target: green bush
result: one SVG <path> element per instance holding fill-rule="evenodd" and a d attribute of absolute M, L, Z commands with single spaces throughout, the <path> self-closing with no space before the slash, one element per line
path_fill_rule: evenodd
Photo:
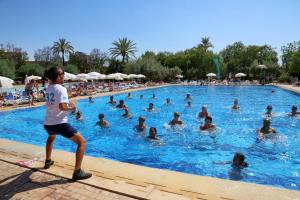
<path fill-rule="evenodd" d="M 43 75 L 45 68 L 39 65 L 39 64 L 32 63 L 28 63 L 26 64 L 21 66 L 17 71 L 17 75 L 20 77 L 25 77 L 26 75 L 31 76 L 29 75 L 43 76 Z"/>
<path fill-rule="evenodd" d="M 289 79 L 289 74 L 286 72 L 284 72 L 279 76 L 278 81 L 281 82 L 287 82 Z"/>
<path fill-rule="evenodd" d="M 9 61 L 6 59 L 0 59 L 0 76 L 8 77 L 9 78 L 14 79 L 15 77 L 15 67 L 14 63 Z"/>
<path fill-rule="evenodd" d="M 76 65 L 68 64 L 67 66 L 63 66 L 64 71 L 69 72 L 67 73 L 78 74 L 79 72 L 78 67 Z"/>

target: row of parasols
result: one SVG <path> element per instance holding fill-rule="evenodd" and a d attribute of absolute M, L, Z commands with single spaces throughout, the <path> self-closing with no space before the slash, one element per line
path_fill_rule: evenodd
<path fill-rule="evenodd" d="M 127 75 L 122 73 L 116 73 L 107 75 L 101 74 L 97 72 L 92 72 L 85 74 L 84 73 L 78 74 L 77 75 L 65 72 L 64 77 L 65 80 L 81 81 L 94 80 L 106 80 L 104 79 L 111 80 L 115 80 L 134 79 L 141 79 L 146 78 L 146 76 L 141 74 L 131 74 Z M 6 77 L 0 76 L 0 88 L 12 88 L 13 86 L 14 80 L 11 79 Z M 29 76 L 26 76 L 25 80 L 25 84 L 31 81 L 32 80 L 38 80 L 42 79 L 42 77 L 33 75 Z"/>
<path fill-rule="evenodd" d="M 238 73 L 234 75 L 236 76 L 234 77 L 239 78 L 247 76 L 246 74 L 242 73 Z M 205 76 L 210 77 L 216 77 L 217 75 L 213 73 L 209 73 Z"/>
<path fill-rule="evenodd" d="M 115 73 L 107 75 L 98 73 L 99 72 L 91 72 L 86 74 L 84 73 L 79 74 L 75 75 L 70 73 L 65 72 L 64 79 L 67 80 L 81 81 L 92 80 L 103 80 L 107 79 L 114 80 L 135 79 L 141 79 L 146 78 L 146 76 L 141 74 L 129 74 L 129 75 L 121 73 Z"/>
<path fill-rule="evenodd" d="M 92 72 L 85 74 L 86 73 L 81 73 L 76 75 L 71 73 L 65 72 L 64 75 L 64 80 L 82 81 L 93 80 L 103 80 L 107 79 L 114 80 L 135 79 L 137 78 L 142 79 L 140 78 L 145 78 L 146 76 L 141 74 L 135 75 L 137 74 L 130 74 L 128 75 L 120 73 L 116 73 L 107 75 L 101 74 L 97 72 Z M 25 82 L 26 83 L 30 81 L 31 80 L 38 80 L 42 78 L 38 76 L 28 76 L 30 77 L 26 77 Z"/>

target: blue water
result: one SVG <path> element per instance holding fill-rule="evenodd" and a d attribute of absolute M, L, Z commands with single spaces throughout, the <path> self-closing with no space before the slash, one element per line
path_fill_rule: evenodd
<path fill-rule="evenodd" d="M 84 122 L 75 121 L 73 114 L 69 116 L 69 122 L 78 129 L 87 140 L 87 147 L 86 154 L 97 157 L 101 157 L 152 167 L 173 170 L 188 173 L 269 185 L 291 189 L 300 190 L 300 118 L 293 118 L 286 115 L 290 110 L 292 105 L 299 105 L 300 96 L 272 86 L 251 86 L 231 87 L 227 86 L 211 87 L 192 86 L 188 87 L 177 86 L 146 90 L 132 93 L 133 99 L 125 99 L 126 93 L 115 95 L 116 100 L 124 99 L 133 117 L 132 119 L 125 119 L 121 116 L 124 112 L 107 104 L 108 97 L 100 97 L 95 99 L 95 103 L 90 103 L 86 100 L 78 101 L 78 109 L 83 112 Z M 43 128 L 43 121 L 45 114 L 45 107 L 19 110 L 0 113 L 0 137 L 32 144 L 44 146 L 47 135 Z M 276 137 L 263 140 L 256 139 L 256 129 L 262 126 L 263 115 L 268 104 L 272 104 L 275 115 L 271 120 L 271 126 L 277 129 L 278 133 Z M 141 115 L 145 116 L 148 128 L 152 126 L 156 127 L 161 140 L 160 144 L 148 140 L 142 135 L 135 132 L 132 127 L 137 124 L 137 118 Z M 197 114 L 200 110 L 202 105 L 206 105 L 213 118 L 213 122 L 217 127 L 217 131 L 213 134 L 198 131 L 202 120 L 197 119 Z M 249 167 L 239 172 L 232 169 L 230 164 L 215 164 L 215 162 L 231 161 L 234 153 L 239 151 L 245 154 Z M 185 128 L 175 130 L 162 127 L 172 119 L 174 110 L 180 112 Z M 57 137 L 54 148 L 74 152 L 77 146 L 61 137 Z M 105 114 L 105 118 L 110 122 L 111 127 L 102 129 L 94 126 L 101 112 Z M 192 108 L 186 108 L 184 98 L 187 93 L 191 93 L 193 97 Z M 233 102 L 234 98 L 238 98 L 241 109 L 237 112 L 233 112 L 230 108 Z M 148 112 L 144 111 L 152 101 L 158 112 Z M 168 96 L 174 105 L 168 106 L 163 103 Z M 156 100 L 151 99 L 153 92 L 158 96 Z M 140 94 L 144 94 L 144 100 L 139 99 Z"/>

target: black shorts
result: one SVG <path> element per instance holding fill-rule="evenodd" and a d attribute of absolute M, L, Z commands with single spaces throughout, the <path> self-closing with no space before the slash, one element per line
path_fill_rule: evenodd
<path fill-rule="evenodd" d="M 28 96 L 31 95 L 35 94 L 33 93 L 35 92 L 31 89 L 29 90 L 25 90 Z"/>
<path fill-rule="evenodd" d="M 45 130 L 47 131 L 49 135 L 54 135 L 59 134 L 63 136 L 63 137 L 70 138 L 74 136 L 77 132 L 77 130 L 71 126 L 71 125 L 67 123 L 62 123 L 64 124 L 50 125 L 44 125 Z"/>

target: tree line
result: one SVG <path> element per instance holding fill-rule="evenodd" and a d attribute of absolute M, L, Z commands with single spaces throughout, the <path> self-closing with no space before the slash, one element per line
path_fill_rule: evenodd
<path fill-rule="evenodd" d="M 146 51 L 140 56 L 136 58 L 137 48 L 137 44 L 127 38 L 120 38 L 112 43 L 112 47 L 106 53 L 97 48 L 92 49 L 89 54 L 81 51 L 76 51 L 70 42 L 63 38 L 56 41 L 50 46 L 44 47 L 35 51 L 34 56 L 34 61 L 29 61 L 27 52 L 22 49 L 11 44 L 0 44 L 0 76 L 5 76 L 18 80 L 23 80 L 26 75 L 37 75 L 42 76 L 45 69 L 57 65 L 63 66 L 64 70 L 73 74 L 95 71 L 102 73 L 111 73 L 118 72 L 140 74 L 146 75 L 149 80 L 161 81 L 162 80 L 166 81 L 175 79 L 176 75 L 181 74 L 187 79 L 192 80 L 205 79 L 207 73 L 211 72 L 216 73 L 216 60 L 219 62 L 221 79 L 227 78 L 237 73 L 241 72 L 247 74 L 247 79 L 258 79 L 266 75 L 274 80 L 287 81 L 290 76 L 300 76 L 300 41 L 291 42 L 281 47 L 282 56 L 280 63 L 277 53 L 271 45 L 246 45 L 241 42 L 235 42 L 226 46 L 222 51 L 216 52 L 212 51 L 213 45 L 208 37 L 203 37 L 200 43 L 190 48 L 180 51 L 174 53 L 165 51 L 157 53 L 150 51 Z M 259 68 L 263 65 L 267 67 L 263 69 Z"/>

